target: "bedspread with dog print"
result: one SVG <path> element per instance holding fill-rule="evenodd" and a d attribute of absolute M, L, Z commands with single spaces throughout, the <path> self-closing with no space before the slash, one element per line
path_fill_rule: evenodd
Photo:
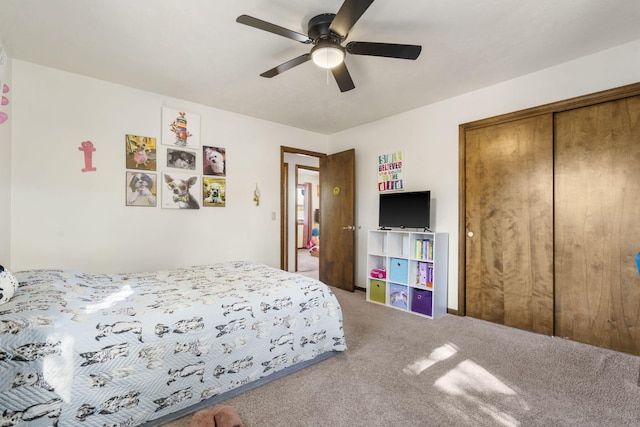
<path fill-rule="evenodd" d="M 73 426 L 135 426 L 192 405 L 326 352 L 346 350 L 341 309 L 331 290 L 321 282 L 266 266 L 245 262 L 232 262 L 146 273 L 114 274 L 90 274 L 61 270 L 33 270 L 15 273 L 21 285 L 11 300 L 0 308 L 0 426 Z"/>

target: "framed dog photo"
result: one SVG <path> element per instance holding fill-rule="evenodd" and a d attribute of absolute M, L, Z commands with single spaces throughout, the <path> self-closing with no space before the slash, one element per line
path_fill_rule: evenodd
<path fill-rule="evenodd" d="M 156 169 L 156 138 L 126 134 L 125 137 L 126 161 L 126 169 L 148 170 L 155 171 Z"/>
<path fill-rule="evenodd" d="M 128 171 L 126 173 L 126 206 L 142 206 L 153 207 L 157 206 L 157 173 L 152 173 Z"/>
<path fill-rule="evenodd" d="M 169 172 L 163 172 L 162 175 L 161 191 L 162 195 L 162 208 L 173 209 L 200 209 L 200 202 L 202 195 L 202 189 L 199 175 Z"/>
<path fill-rule="evenodd" d="M 177 168 L 181 169 L 190 170 L 196 170 L 196 153 L 193 152 L 176 149 L 167 148 L 167 167 Z"/>
<path fill-rule="evenodd" d="M 177 147 L 196 149 L 200 148 L 200 115 L 170 108 L 162 107 L 162 144 Z"/>
<path fill-rule="evenodd" d="M 226 149 L 221 147 L 217 147 L 203 146 L 203 175 L 226 176 Z"/>
<path fill-rule="evenodd" d="M 226 204 L 226 178 L 211 177 L 205 176 L 203 179 L 203 206 L 208 207 L 224 207 Z"/>

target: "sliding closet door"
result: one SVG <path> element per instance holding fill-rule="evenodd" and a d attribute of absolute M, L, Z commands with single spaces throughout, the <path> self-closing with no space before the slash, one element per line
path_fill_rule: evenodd
<path fill-rule="evenodd" d="M 551 113 L 528 118 L 465 131 L 465 176 L 466 254 L 465 258 L 466 292 L 466 312 L 469 316 L 549 335 L 553 334 L 553 157 L 553 118 Z"/>
<path fill-rule="evenodd" d="M 640 276 L 634 260 L 635 254 L 640 252 L 640 96 L 618 100 L 556 114 L 555 167 L 555 225 L 556 335 L 578 341 L 640 355 Z"/>

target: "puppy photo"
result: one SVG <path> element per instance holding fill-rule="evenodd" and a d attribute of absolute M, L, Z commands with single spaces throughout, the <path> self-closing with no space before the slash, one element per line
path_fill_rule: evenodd
<path fill-rule="evenodd" d="M 156 139 L 150 137 L 131 135 L 127 134 L 125 138 L 126 148 L 126 168 L 129 169 L 156 170 Z"/>
<path fill-rule="evenodd" d="M 199 200 L 201 196 L 201 187 L 197 184 L 198 176 L 174 173 L 168 174 L 163 172 L 164 181 L 162 207 L 174 209 L 200 209 Z"/>
<path fill-rule="evenodd" d="M 184 169 L 195 170 L 196 166 L 196 154 L 192 152 L 173 149 L 167 149 L 167 165 L 168 167 Z"/>
<path fill-rule="evenodd" d="M 205 146 L 203 149 L 203 174 L 205 175 L 226 176 L 226 149 L 219 147 L 211 147 Z"/>
<path fill-rule="evenodd" d="M 225 206 L 226 180 L 225 178 L 203 177 L 203 206 L 212 206 L 221 207 Z"/>
<path fill-rule="evenodd" d="M 127 189 L 126 200 L 126 206 L 149 206 L 154 207 L 157 205 L 156 192 L 156 173 L 152 174 L 137 172 L 126 172 Z"/>
<path fill-rule="evenodd" d="M 213 182 L 208 185 L 207 192 L 206 194 L 209 194 L 209 197 L 206 198 L 205 201 L 211 203 L 221 203 L 221 199 L 220 195 L 221 191 L 221 187 L 219 183 Z"/>

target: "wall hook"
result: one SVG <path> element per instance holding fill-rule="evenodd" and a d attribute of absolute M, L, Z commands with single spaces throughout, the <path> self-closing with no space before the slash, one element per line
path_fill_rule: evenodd
<path fill-rule="evenodd" d="M 253 196 L 253 200 L 256 204 L 256 206 L 258 206 L 260 201 L 260 191 L 259 191 L 257 183 L 256 184 L 256 185 Z"/>

